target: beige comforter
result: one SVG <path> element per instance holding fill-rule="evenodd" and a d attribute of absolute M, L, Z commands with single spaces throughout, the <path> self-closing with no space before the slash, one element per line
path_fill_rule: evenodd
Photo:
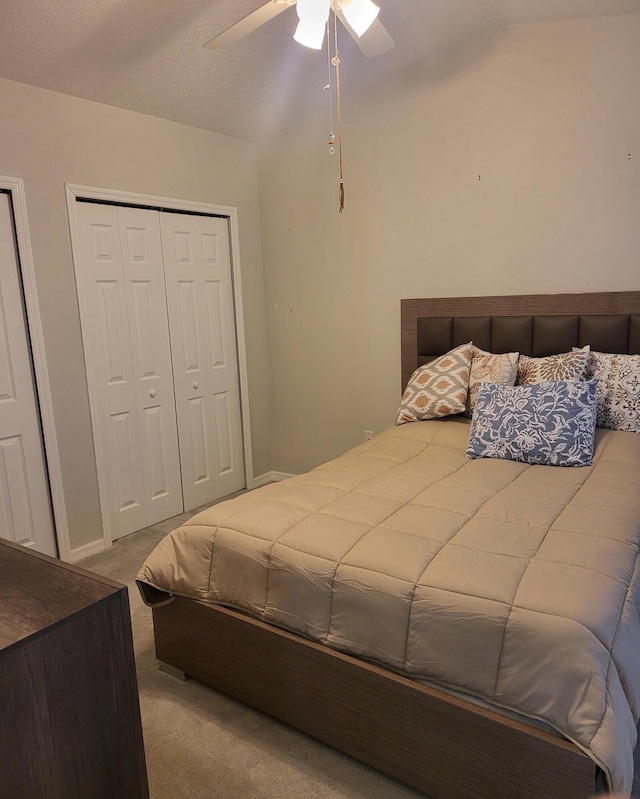
<path fill-rule="evenodd" d="M 206 510 L 164 539 L 143 565 L 138 580 L 166 592 L 232 606 L 346 652 L 361 655 L 402 673 L 455 687 L 521 713 L 544 720 L 586 751 L 605 771 L 615 791 L 631 791 L 636 725 L 640 710 L 640 637 L 638 545 L 640 541 L 640 434 L 598 430 L 594 466 L 579 468 L 532 466 L 506 461 L 465 459 L 468 422 L 458 419 L 407 424 L 387 431 L 336 460 L 305 474 L 249 493 Z"/>

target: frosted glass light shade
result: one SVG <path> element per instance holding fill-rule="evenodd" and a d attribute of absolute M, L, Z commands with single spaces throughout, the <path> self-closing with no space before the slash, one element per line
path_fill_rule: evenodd
<path fill-rule="evenodd" d="M 315 49 L 321 49 L 323 43 L 326 26 L 330 11 L 330 0 L 298 0 L 296 7 L 299 19 L 299 23 L 294 34 L 294 39 L 302 45 Z"/>
<path fill-rule="evenodd" d="M 345 18 L 349 25 L 358 36 L 362 36 L 369 28 L 376 18 L 380 10 L 371 0 L 340 0 L 339 4 Z"/>
<path fill-rule="evenodd" d="M 319 50 L 323 45 L 325 30 L 325 26 L 300 20 L 293 37 L 297 42 L 307 47 Z"/>

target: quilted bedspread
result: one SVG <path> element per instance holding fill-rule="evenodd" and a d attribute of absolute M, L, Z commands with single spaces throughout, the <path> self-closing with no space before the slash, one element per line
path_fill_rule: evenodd
<path fill-rule="evenodd" d="M 151 554 L 138 575 L 141 591 L 150 596 L 148 585 L 165 592 L 235 607 L 329 646 L 383 664 L 403 674 L 451 686 L 551 725 L 589 754 L 603 768 L 614 791 L 631 792 L 636 726 L 640 711 L 640 564 L 640 434 L 598 430 L 594 466 L 577 468 L 531 466 L 510 461 L 465 458 L 469 421 L 457 419 L 407 424 L 387 430 L 369 442 L 308 473 L 251 492 L 207 509 L 165 538 Z"/>

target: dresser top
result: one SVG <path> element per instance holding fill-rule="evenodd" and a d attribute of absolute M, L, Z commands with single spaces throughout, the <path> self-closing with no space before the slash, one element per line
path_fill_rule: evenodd
<path fill-rule="evenodd" d="M 111 580 L 11 543 L 0 540 L 0 650 L 10 647 L 88 607 L 96 602 L 122 590 L 122 586 Z"/>

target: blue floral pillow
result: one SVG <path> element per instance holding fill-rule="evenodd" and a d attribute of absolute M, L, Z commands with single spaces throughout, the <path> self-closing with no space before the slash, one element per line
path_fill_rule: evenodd
<path fill-rule="evenodd" d="M 563 466 L 582 466 L 591 464 L 593 453 L 596 416 L 596 380 L 575 382 L 550 381 L 528 386 L 511 386 L 483 383 L 479 387 L 466 453 L 469 458 L 483 457 L 508 459 L 527 463 Z"/>

